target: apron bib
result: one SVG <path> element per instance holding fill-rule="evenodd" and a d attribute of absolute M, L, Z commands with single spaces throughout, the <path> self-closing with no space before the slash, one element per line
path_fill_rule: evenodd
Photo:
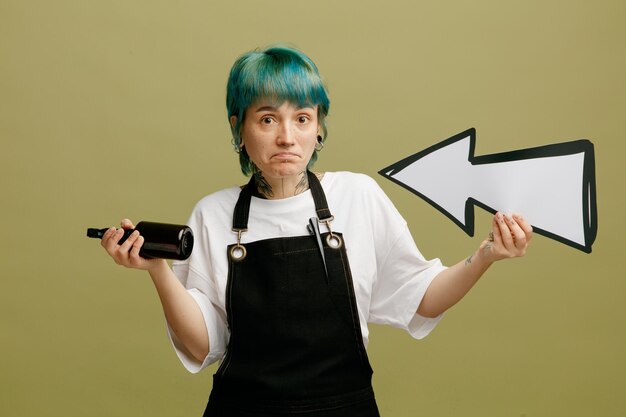
<path fill-rule="evenodd" d="M 310 235 L 262 240 L 242 245 L 239 239 L 246 229 L 254 182 L 253 178 L 241 192 L 234 213 L 233 230 L 238 232 L 238 244 L 228 246 L 229 270 L 226 294 L 226 307 L 230 338 L 226 355 L 214 377 L 213 388 L 204 416 L 217 417 L 296 415 L 318 417 L 374 417 L 379 416 L 371 385 L 372 372 L 363 343 L 350 269 L 342 235 L 330 231 L 331 216 L 320 182 L 314 174 L 307 172 L 318 218 L 311 219 L 309 227 Z M 320 234 L 318 223 L 326 223 L 329 232 Z"/>

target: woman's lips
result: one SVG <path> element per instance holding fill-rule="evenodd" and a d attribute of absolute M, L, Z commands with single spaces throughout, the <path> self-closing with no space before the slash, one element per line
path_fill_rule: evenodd
<path fill-rule="evenodd" d="M 272 158 L 281 159 L 292 159 L 300 157 L 296 154 L 291 152 L 280 152 L 273 155 Z"/>

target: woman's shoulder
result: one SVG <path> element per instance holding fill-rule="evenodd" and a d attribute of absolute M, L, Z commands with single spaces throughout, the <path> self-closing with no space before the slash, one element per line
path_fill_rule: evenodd
<path fill-rule="evenodd" d="M 363 191 L 367 192 L 372 191 L 378 192 L 380 188 L 377 182 L 373 178 L 366 174 L 347 171 L 337 171 L 335 172 L 327 172 L 323 174 L 322 184 L 325 180 L 329 188 L 334 188 L 347 189 L 353 192 L 358 191 Z"/>
<path fill-rule="evenodd" d="M 228 209 L 230 212 L 236 203 L 240 191 L 240 187 L 236 186 L 231 187 L 220 190 L 207 195 L 199 200 L 194 207 L 194 212 L 203 212 L 207 211 L 211 212 L 218 211 L 221 209 Z"/>
<path fill-rule="evenodd" d="M 392 210 L 396 210 L 393 204 L 382 188 L 375 179 L 366 174 L 344 171 L 334 172 L 326 173 L 328 182 L 326 187 L 332 195 L 343 202 L 351 200 L 361 205 L 362 210 L 368 208 L 372 211 L 377 211 L 381 210 L 385 211 Z"/>

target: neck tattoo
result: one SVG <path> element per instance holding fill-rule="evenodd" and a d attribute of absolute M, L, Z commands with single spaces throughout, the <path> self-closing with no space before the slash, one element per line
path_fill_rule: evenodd
<path fill-rule="evenodd" d="M 274 198 L 275 194 L 274 190 L 267 180 L 263 176 L 261 172 L 259 172 L 254 174 L 255 182 L 256 185 L 254 195 L 259 198 L 270 199 Z M 309 184 L 307 172 L 303 171 L 299 180 L 290 196 L 295 196 L 309 189 Z M 285 191 L 284 182 L 284 178 L 282 181 L 282 197 L 277 198 L 284 198 L 288 196 Z"/>
<path fill-rule="evenodd" d="M 256 186 L 256 190 L 255 196 L 267 199 L 271 199 L 274 195 L 271 186 L 263 176 L 261 172 L 259 172 L 254 174 Z"/>
<path fill-rule="evenodd" d="M 306 172 L 306 171 L 301 174 L 301 178 L 297 185 L 296 186 L 294 191 L 294 195 L 296 195 L 308 190 L 309 186 L 308 176 Z"/>

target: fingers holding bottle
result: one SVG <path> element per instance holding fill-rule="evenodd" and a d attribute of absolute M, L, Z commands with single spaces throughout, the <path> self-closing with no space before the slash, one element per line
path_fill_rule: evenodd
<path fill-rule="evenodd" d="M 152 259 L 148 259 L 141 257 L 140 252 L 144 239 L 137 230 L 133 231 L 124 241 L 123 236 L 135 227 L 129 219 L 123 219 L 121 222 L 121 228 L 109 228 L 104 234 L 102 238 L 101 244 L 109 255 L 114 260 L 116 264 L 130 268 L 145 269 L 149 269 L 160 260 Z"/>
<path fill-rule="evenodd" d="M 145 241 L 144 237 L 140 235 L 139 231 L 134 231 L 131 235 L 128 240 L 132 239 L 131 243 L 126 252 L 128 264 L 124 266 L 127 266 L 133 268 L 143 269 L 148 270 L 157 264 L 165 261 L 161 259 L 148 259 L 141 256 L 140 251 Z"/>

